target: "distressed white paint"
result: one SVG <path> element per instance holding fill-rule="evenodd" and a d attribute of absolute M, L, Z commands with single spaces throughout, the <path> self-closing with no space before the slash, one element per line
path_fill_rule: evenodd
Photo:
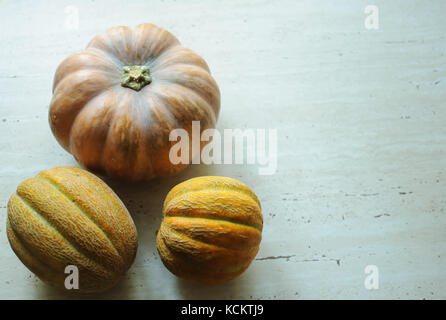
<path fill-rule="evenodd" d="M 49 129 L 47 118 L 53 75 L 57 66 L 67 55 L 84 47 L 93 36 L 112 26 L 152 22 L 173 32 L 181 41 L 206 59 L 221 88 L 223 106 L 218 128 L 277 128 L 279 139 L 278 172 L 272 176 L 259 176 L 256 166 L 195 165 L 177 177 L 133 186 L 108 181 L 126 203 L 137 225 L 140 245 L 135 263 L 123 282 L 110 292 L 93 298 L 139 298 L 143 299 L 222 298 L 300 299 L 379 298 L 446 298 L 446 215 L 446 38 L 446 1 L 293 1 L 171 1 L 97 1 L 2 1 L 0 15 L 0 258 L 0 298 L 70 298 L 43 284 L 22 265 L 9 247 L 5 233 L 6 203 L 19 182 L 44 169 L 60 165 L 75 165 L 74 160 L 56 142 Z M 265 225 L 264 236 L 258 258 L 241 278 L 220 286 L 208 287 L 178 280 L 164 268 L 155 249 L 155 233 L 160 223 L 162 201 L 171 187 L 188 178 L 206 174 L 233 176 L 250 185 L 262 201 Z M 379 9 L 379 30 L 367 30 L 364 26 L 366 5 L 377 5 Z M 364 268 L 375 264 L 379 269 L 379 290 L 366 290 Z M 78 28 L 66 28 L 66 7 L 75 5 L 78 9 Z"/>

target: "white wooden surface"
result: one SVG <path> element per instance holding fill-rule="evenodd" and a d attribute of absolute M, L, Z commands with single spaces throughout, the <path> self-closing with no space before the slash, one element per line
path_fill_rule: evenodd
<path fill-rule="evenodd" d="M 279 137 L 278 172 L 271 176 L 259 176 L 256 165 L 193 166 L 175 178 L 134 185 L 127 185 L 107 180 L 127 205 L 137 225 L 140 245 L 136 261 L 125 279 L 114 290 L 92 298 L 149 299 L 217 298 L 290 299 L 352 299 L 446 298 L 446 152 L 446 1 L 385 1 L 293 1 L 172 1 L 135 1 L 0 1 L 0 298 L 25 299 L 71 298 L 46 286 L 23 266 L 10 249 L 5 232 L 6 204 L 19 182 L 45 169 L 60 165 L 76 165 L 72 157 L 61 148 L 51 134 L 47 120 L 53 75 L 57 66 L 67 55 L 84 47 L 93 36 L 112 26 L 152 22 L 171 31 L 186 45 L 206 58 L 221 89 L 222 110 L 218 128 L 277 128 Z M 261 199 L 264 216 L 263 240 L 257 259 L 242 277 L 223 285 L 210 287 L 178 280 L 165 269 L 156 252 L 155 233 L 160 223 L 162 202 L 169 189 L 179 182 L 198 175 L 224 175 L 238 178 L 252 187 Z M 379 289 L 370 291 L 364 288 L 364 267 L 375 264 L 380 270 Z M 366 30 L 364 8 L 370 4 L 378 5 L 380 12 L 380 30 Z M 79 12 L 79 28 L 75 30 L 65 27 L 67 6 L 75 6 Z"/>

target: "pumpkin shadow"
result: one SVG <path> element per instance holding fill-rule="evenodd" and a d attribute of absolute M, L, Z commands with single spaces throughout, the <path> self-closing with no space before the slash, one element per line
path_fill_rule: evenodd
<path fill-rule="evenodd" d="M 138 182 L 134 183 L 115 180 L 111 178 L 102 177 L 105 182 L 110 186 L 124 203 L 133 219 L 137 229 L 138 235 L 138 252 L 144 252 L 145 255 L 149 254 L 157 254 L 156 245 L 156 234 L 161 224 L 162 218 L 162 209 L 165 198 L 170 190 L 176 185 L 184 181 L 194 177 L 212 174 L 213 169 L 211 165 L 202 166 L 196 165 L 191 165 L 176 176 L 163 179 L 157 179 L 146 182 Z"/>
<path fill-rule="evenodd" d="M 137 210 L 147 208 L 151 212 L 155 213 L 153 209 L 161 209 L 165 198 L 170 189 L 176 185 L 189 179 L 200 176 L 212 175 L 216 167 L 215 165 L 190 165 L 178 174 L 174 176 L 166 178 L 140 182 L 133 182 L 118 180 L 114 178 L 105 176 L 100 176 L 117 194 L 127 207 L 132 215 L 140 214 L 143 210 Z M 161 210 L 157 213 L 161 214 Z"/>

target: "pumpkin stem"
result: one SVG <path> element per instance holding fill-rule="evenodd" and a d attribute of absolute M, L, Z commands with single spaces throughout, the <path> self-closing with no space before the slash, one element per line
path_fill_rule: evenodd
<path fill-rule="evenodd" d="M 130 88 L 137 91 L 141 90 L 145 86 L 151 83 L 152 79 L 150 73 L 149 67 L 145 66 L 139 66 L 123 66 L 123 72 L 121 78 L 121 86 Z"/>

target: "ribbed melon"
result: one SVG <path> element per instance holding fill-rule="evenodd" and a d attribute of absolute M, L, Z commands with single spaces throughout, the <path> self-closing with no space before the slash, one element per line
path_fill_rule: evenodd
<path fill-rule="evenodd" d="M 19 186 L 8 202 L 7 235 L 12 248 L 21 261 L 42 280 L 58 288 L 65 288 L 64 283 L 66 277 L 65 266 L 74 265 L 79 269 L 79 292 L 98 292 L 106 290 L 116 284 L 133 263 L 137 249 L 137 233 L 133 221 L 126 208 L 119 198 L 104 182 L 94 175 L 82 169 L 71 167 L 58 167 L 53 169 L 42 171 L 36 177 L 25 180 Z"/>
<path fill-rule="evenodd" d="M 176 186 L 168 193 L 163 206 L 163 220 L 157 236 L 157 247 L 163 263 L 171 272 L 180 277 L 205 283 L 212 284 L 224 282 L 236 277 L 246 270 L 258 252 L 262 234 L 263 222 L 260 202 L 252 190 L 244 184 L 237 180 L 225 177 L 206 176 L 191 179 Z"/>

